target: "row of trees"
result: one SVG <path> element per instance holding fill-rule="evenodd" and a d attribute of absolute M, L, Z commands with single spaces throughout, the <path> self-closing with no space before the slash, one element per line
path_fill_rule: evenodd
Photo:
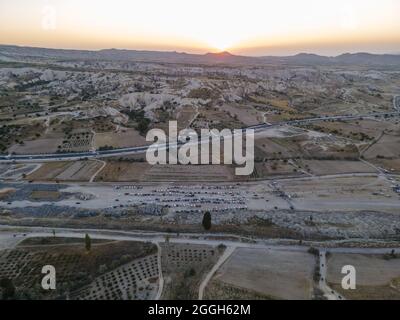
<path fill-rule="evenodd" d="M 14 298 L 16 291 L 16 289 L 14 285 L 12 280 L 5 278 L 0 280 L 0 287 L 2 292 L 2 296 L 1 298 L 5 300 L 12 299 Z M 211 213 L 207 211 L 203 216 L 202 225 L 205 230 L 210 230 L 212 226 L 212 218 Z M 85 248 L 87 252 L 91 252 L 91 239 L 89 235 L 90 234 L 85 234 L 84 243 L 85 241 Z M 53 237 L 56 237 L 56 233 L 54 229 L 53 232 Z M 195 274 L 192 272 L 190 272 L 190 276 L 192 276 Z"/>

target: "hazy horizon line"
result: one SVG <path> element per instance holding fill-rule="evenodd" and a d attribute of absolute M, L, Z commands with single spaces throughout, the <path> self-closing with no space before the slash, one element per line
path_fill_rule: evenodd
<path fill-rule="evenodd" d="M 0 43 L 0 46 L 4 46 L 24 48 L 42 49 L 51 50 L 78 51 L 90 51 L 99 52 L 107 50 L 132 51 L 148 52 L 171 53 L 183 54 L 192 55 L 199 55 L 216 54 L 227 53 L 234 56 L 243 57 L 259 58 L 268 57 L 289 57 L 299 55 L 301 54 L 316 55 L 318 56 L 332 58 L 347 54 L 360 54 L 383 55 L 400 55 L 400 51 L 396 52 L 392 52 L 378 53 L 370 51 L 355 50 L 353 51 L 344 51 L 341 53 L 334 55 L 329 55 L 318 53 L 314 51 L 300 50 L 296 53 L 290 54 L 277 54 L 251 55 L 231 53 L 236 50 L 210 51 L 205 50 L 201 53 L 194 52 L 180 51 L 177 49 L 164 50 L 162 49 L 148 49 L 134 48 L 136 49 L 128 48 L 109 47 L 97 48 L 91 48 L 61 47 L 63 48 L 46 46 L 44 47 L 33 45 L 14 44 Z"/>

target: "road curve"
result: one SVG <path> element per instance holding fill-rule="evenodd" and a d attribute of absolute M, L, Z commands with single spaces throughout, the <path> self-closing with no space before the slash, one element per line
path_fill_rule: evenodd
<path fill-rule="evenodd" d="M 203 301 L 204 291 L 207 285 L 213 276 L 217 271 L 225 262 L 232 254 L 235 250 L 237 246 L 231 246 L 226 248 L 224 252 L 217 262 L 206 276 L 202 282 L 201 283 L 199 289 L 199 295 L 198 299 Z"/>
<path fill-rule="evenodd" d="M 158 259 L 159 278 L 159 282 L 157 294 L 155 298 L 155 300 L 160 300 L 163 292 L 164 284 L 164 280 L 162 270 L 162 249 L 159 243 L 157 241 L 156 245 L 158 249 L 158 255 L 157 253 Z"/>
<path fill-rule="evenodd" d="M 94 160 L 99 162 L 102 163 L 101 167 L 93 174 L 89 181 L 89 183 L 93 183 L 97 175 L 104 169 L 107 164 L 107 163 L 101 160 L 95 159 Z"/>

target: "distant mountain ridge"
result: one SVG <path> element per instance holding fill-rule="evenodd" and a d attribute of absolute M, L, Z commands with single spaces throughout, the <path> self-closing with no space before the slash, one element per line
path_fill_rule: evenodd
<path fill-rule="evenodd" d="M 400 55 L 393 54 L 347 53 L 334 57 L 330 57 L 307 53 L 302 53 L 292 56 L 269 56 L 255 57 L 234 55 L 226 51 L 218 53 L 192 54 L 181 52 L 177 52 L 117 49 L 105 49 L 96 51 L 84 50 L 60 49 L 55 49 L 32 47 L 26 47 L 10 45 L 0 45 L 0 59 L 6 60 L 11 58 L 22 57 L 72 60 L 76 59 L 83 60 L 100 60 L 123 61 L 151 62 L 166 63 L 201 64 L 252 64 L 256 65 L 271 64 L 310 65 L 346 65 L 350 64 L 355 65 L 400 65 Z"/>

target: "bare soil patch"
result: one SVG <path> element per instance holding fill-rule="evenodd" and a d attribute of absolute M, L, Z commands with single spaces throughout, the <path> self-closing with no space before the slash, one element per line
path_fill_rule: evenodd
<path fill-rule="evenodd" d="M 149 144 L 145 139 L 145 137 L 141 136 L 137 130 L 131 129 L 122 129 L 118 132 L 107 132 L 97 133 L 94 137 L 94 145 L 97 149 L 101 147 L 107 146 L 111 146 L 115 148 L 121 148 L 130 147 L 141 146 Z"/>
<path fill-rule="evenodd" d="M 110 161 L 102 171 L 96 177 L 95 181 L 114 182 L 119 181 L 123 182 L 134 181 L 141 181 L 146 172 L 151 166 L 147 163 L 137 163 L 113 161 Z"/>
<path fill-rule="evenodd" d="M 38 201 L 52 200 L 56 200 L 60 198 L 61 195 L 60 192 L 56 191 L 33 191 L 30 196 L 31 199 Z"/>
<path fill-rule="evenodd" d="M 327 264 L 328 264 L 327 281 L 337 290 L 349 299 L 391 299 L 400 300 L 400 258 L 386 260 L 383 255 L 342 254 L 333 253 L 329 258 Z M 357 285 L 356 290 L 342 290 L 341 283 L 343 276 L 340 271 L 344 265 L 353 265 L 356 269 L 356 281 Z"/>
<path fill-rule="evenodd" d="M 400 136 L 384 135 L 379 141 L 379 142 L 375 144 L 364 153 L 365 158 L 370 159 L 376 159 L 381 157 L 390 158 L 400 158 Z"/>
<path fill-rule="evenodd" d="M 273 251 L 261 249 L 250 249 L 238 248 L 229 259 L 220 269 L 214 278 L 226 284 L 252 291 L 275 299 L 312 299 L 313 283 L 312 276 L 315 264 L 315 258 L 311 254 L 299 252 L 295 252 Z"/>
<path fill-rule="evenodd" d="M 335 174 L 358 173 L 372 173 L 377 171 L 370 166 L 360 161 L 346 161 L 324 160 L 320 161 L 316 160 L 307 160 L 303 161 L 304 167 L 311 173 L 317 175 L 331 175 Z"/>
<path fill-rule="evenodd" d="M 24 141 L 24 144 L 16 144 L 9 148 L 10 153 L 14 152 L 17 154 L 31 154 L 52 153 L 56 153 L 58 149 L 58 146 L 62 144 L 62 139 L 58 138 L 43 138 L 45 139 L 30 140 Z"/>
<path fill-rule="evenodd" d="M 55 162 L 47 163 L 43 164 L 40 168 L 28 176 L 26 180 L 41 181 L 89 181 L 92 175 L 100 168 L 102 164 L 96 161 L 74 161 L 72 162 Z"/>

